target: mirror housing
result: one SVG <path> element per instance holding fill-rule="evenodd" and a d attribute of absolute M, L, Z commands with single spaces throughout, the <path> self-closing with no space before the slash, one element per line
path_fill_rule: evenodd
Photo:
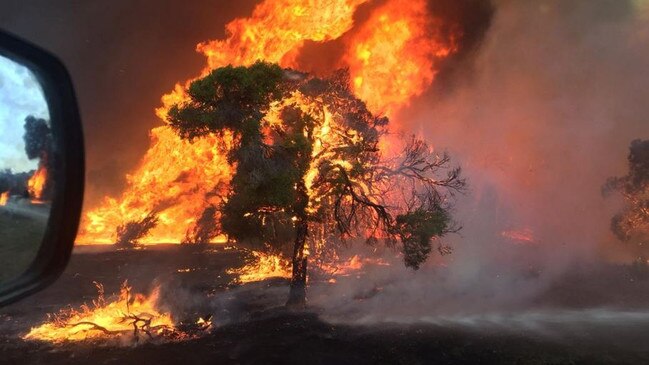
<path fill-rule="evenodd" d="M 53 140 L 60 152 L 51 175 L 55 182 L 50 215 L 41 245 L 31 266 L 20 276 L 0 286 L 0 307 L 25 297 L 46 287 L 58 278 L 68 263 L 72 251 L 81 213 L 84 188 L 84 151 L 82 127 L 76 99 L 71 79 L 63 63 L 50 53 L 17 37 L 0 30 L 0 55 L 22 64 L 30 69 L 41 84 L 49 109 Z"/>

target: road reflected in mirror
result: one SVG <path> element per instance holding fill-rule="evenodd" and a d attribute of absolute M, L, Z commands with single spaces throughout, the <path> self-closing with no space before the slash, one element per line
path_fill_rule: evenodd
<path fill-rule="evenodd" d="M 53 146 L 48 107 L 41 85 L 33 73 L 26 67 L 0 55 L 0 287 L 18 277 L 29 268 L 41 246 L 45 233 L 50 212 L 50 204 L 53 193 L 53 182 L 50 176 L 50 168 L 53 157 Z"/>

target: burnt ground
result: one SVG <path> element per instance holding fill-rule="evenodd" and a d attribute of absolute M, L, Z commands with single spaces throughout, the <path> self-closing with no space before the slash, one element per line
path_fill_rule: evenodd
<path fill-rule="evenodd" d="M 482 330 L 471 327 L 425 324 L 395 325 L 352 325 L 330 324 L 320 319 L 317 307 L 301 312 L 285 310 L 277 298 L 285 297 L 286 283 L 279 279 L 237 288 L 231 283 L 233 277 L 225 273 L 226 268 L 239 266 L 245 257 L 242 252 L 221 247 L 202 250 L 179 247 L 156 247 L 148 250 L 106 251 L 92 248 L 76 254 L 61 279 L 44 291 L 13 305 L 0 309 L 0 364 L 307 364 L 649 364 L 649 321 L 612 326 L 586 325 L 560 336 L 545 336 L 528 327 Z M 190 319 L 205 313 L 215 313 L 216 328 L 209 334 L 197 339 L 180 342 L 150 343 L 123 347 L 102 343 L 83 343 L 49 344 L 21 340 L 20 336 L 44 319 L 47 312 L 54 312 L 69 304 L 76 306 L 96 298 L 95 281 L 103 283 L 107 293 L 116 292 L 125 278 L 138 292 L 147 292 L 155 281 L 164 284 L 164 300 L 177 313 Z M 537 301 L 543 305 L 579 309 L 586 304 L 611 305 L 622 302 L 640 310 L 649 302 L 649 281 L 627 267 L 608 267 L 586 277 L 577 270 L 553 286 Z M 609 296 L 602 296 L 601 287 L 608 288 Z M 562 325 L 559 321 L 552 324 L 561 332 Z M 213 304 L 216 297 L 223 298 L 218 305 Z"/>

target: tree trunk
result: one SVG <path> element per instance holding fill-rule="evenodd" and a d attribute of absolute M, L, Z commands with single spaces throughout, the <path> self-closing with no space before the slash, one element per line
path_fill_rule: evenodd
<path fill-rule="evenodd" d="M 308 236 L 308 221 L 303 217 L 296 222 L 296 234 L 292 262 L 292 276 L 290 286 L 289 298 L 286 305 L 290 307 L 304 307 L 306 304 L 306 290 L 307 268 L 307 258 L 304 253 L 305 244 Z"/>

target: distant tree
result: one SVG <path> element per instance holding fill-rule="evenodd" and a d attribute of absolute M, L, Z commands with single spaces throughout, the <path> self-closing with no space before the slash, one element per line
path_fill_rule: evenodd
<path fill-rule="evenodd" d="M 52 136 L 50 128 L 46 120 L 29 115 L 25 119 L 24 129 L 25 133 L 23 137 L 25 145 L 25 152 L 30 160 L 38 159 L 38 163 L 39 169 L 44 170 L 46 174 L 45 182 L 42 190 L 37 198 L 48 201 L 52 193 L 53 184 L 49 174 L 51 170 L 51 164 L 53 160 L 52 147 Z"/>
<path fill-rule="evenodd" d="M 373 115 L 350 90 L 348 73 L 342 71 L 325 80 L 271 64 L 258 62 L 248 67 L 225 67 L 214 70 L 208 75 L 191 83 L 187 91 L 190 100 L 170 108 L 168 122 L 182 138 L 191 139 L 213 133 L 233 132 L 236 146 L 229 152 L 229 160 L 236 167 L 229 196 L 219 208 L 221 226 L 224 233 L 240 242 L 251 242 L 289 253 L 292 259 L 292 278 L 288 305 L 304 305 L 306 298 L 308 243 L 315 226 L 333 227 L 330 233 L 342 238 L 363 237 L 371 244 L 382 240 L 392 247 L 400 241 L 406 265 L 416 269 L 429 257 L 434 239 L 457 230 L 450 216 L 450 196 L 466 187 L 459 168 L 450 168 L 448 155 L 435 155 L 423 141 L 411 137 L 399 158 L 387 159 L 381 155 L 378 145 L 381 136 L 386 133 L 388 118 Z M 448 247 L 439 246 L 440 253 L 448 253 Z"/>
<path fill-rule="evenodd" d="M 617 192 L 621 194 L 625 202 L 625 207 L 611 219 L 611 228 L 613 232 L 621 241 L 628 242 L 633 240 L 634 238 L 645 239 L 649 238 L 649 140 L 638 140 L 631 141 L 629 150 L 628 161 L 629 171 L 627 175 L 620 177 L 614 177 L 609 179 L 605 185 L 603 191 L 606 195 L 612 192 Z"/>
<path fill-rule="evenodd" d="M 26 117 L 24 127 L 25 131 L 24 138 L 26 156 L 31 160 L 39 158 L 42 158 L 50 153 L 52 140 L 51 132 L 47 122 L 45 119 L 40 119 L 30 115 Z"/>

